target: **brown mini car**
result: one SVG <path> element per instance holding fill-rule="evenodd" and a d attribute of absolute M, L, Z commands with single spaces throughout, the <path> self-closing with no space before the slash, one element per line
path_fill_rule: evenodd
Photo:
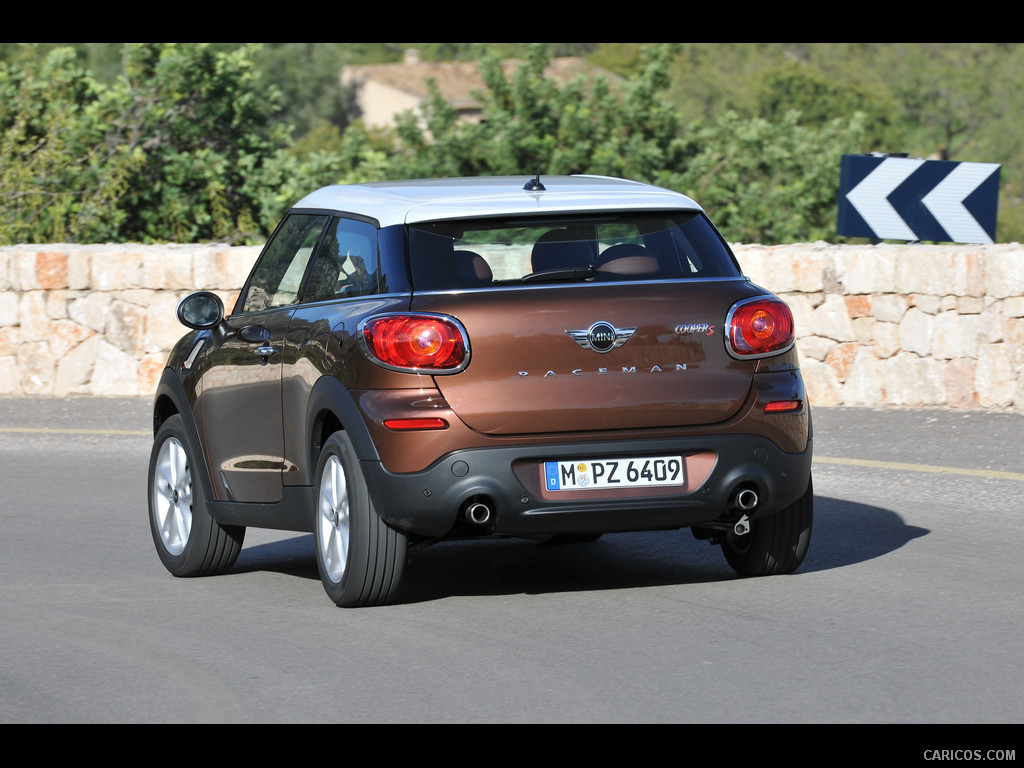
<path fill-rule="evenodd" d="M 741 575 L 788 573 L 799 567 L 808 549 L 812 520 L 810 411 L 798 364 L 791 311 L 780 299 L 746 279 L 729 248 L 700 207 L 681 193 L 610 177 L 539 177 L 422 180 L 326 187 L 297 202 L 268 241 L 229 316 L 214 293 L 194 292 L 179 303 L 178 318 L 192 330 L 173 349 L 156 393 L 149 484 L 150 519 L 157 552 L 170 573 L 186 577 L 223 572 L 236 562 L 247 526 L 314 532 L 316 557 L 326 592 L 338 606 L 373 605 L 394 599 L 412 548 L 450 538 L 510 536 L 556 541 L 587 541 L 607 532 L 689 529 L 722 548 L 729 564 Z"/>

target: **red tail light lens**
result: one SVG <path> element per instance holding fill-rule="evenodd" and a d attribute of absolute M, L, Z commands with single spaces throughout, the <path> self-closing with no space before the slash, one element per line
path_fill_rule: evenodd
<path fill-rule="evenodd" d="M 452 318 L 437 315 L 393 314 L 369 318 L 361 324 L 359 337 L 364 353 L 372 360 L 386 367 L 398 370 L 452 373 L 462 369 L 468 362 L 469 349 L 467 336 L 461 326 Z"/>
<path fill-rule="evenodd" d="M 778 298 L 770 297 L 758 297 L 735 304 L 730 311 L 727 321 L 729 350 L 734 356 L 748 358 L 780 353 L 790 348 L 794 341 L 794 323 L 792 314 L 788 306 Z"/>

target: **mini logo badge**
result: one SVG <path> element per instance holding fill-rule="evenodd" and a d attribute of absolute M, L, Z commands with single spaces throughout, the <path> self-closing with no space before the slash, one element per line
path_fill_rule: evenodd
<path fill-rule="evenodd" d="M 606 353 L 625 344 L 636 331 L 636 327 L 628 328 L 617 328 L 604 320 L 595 323 L 587 329 L 575 330 L 566 330 L 567 334 L 584 349 L 588 349 L 601 353 Z"/>

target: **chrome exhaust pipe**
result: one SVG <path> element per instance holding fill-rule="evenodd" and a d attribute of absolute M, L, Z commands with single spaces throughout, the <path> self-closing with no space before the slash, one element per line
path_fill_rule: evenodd
<path fill-rule="evenodd" d="M 749 511 L 755 508 L 758 503 L 758 495 L 756 491 L 750 488 L 741 488 L 734 494 L 734 506 L 738 509 L 745 511 Z"/>
<path fill-rule="evenodd" d="M 470 522 L 477 525 L 482 525 L 487 523 L 491 517 L 491 509 L 486 503 L 477 501 L 467 504 L 464 511 L 465 518 Z"/>
<path fill-rule="evenodd" d="M 758 495 L 756 489 L 749 487 L 742 487 L 735 490 L 732 500 L 732 506 L 737 509 L 743 512 L 747 512 L 753 510 L 758 504 Z M 747 515 L 743 514 L 733 527 L 735 535 L 740 536 L 747 535 L 750 531 L 750 522 Z"/>

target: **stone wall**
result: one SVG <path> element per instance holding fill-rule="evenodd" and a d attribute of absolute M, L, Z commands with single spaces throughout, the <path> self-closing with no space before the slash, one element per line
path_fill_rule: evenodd
<path fill-rule="evenodd" d="M 1018 244 L 983 246 L 933 246 L 919 245 L 836 246 L 819 243 L 810 245 L 736 247 L 738 257 L 750 279 L 786 298 L 794 312 L 802 367 L 812 402 L 823 405 L 978 408 L 1024 411 L 1024 247 Z"/>
<path fill-rule="evenodd" d="M 186 330 L 174 316 L 178 300 L 198 286 L 218 291 L 230 305 L 259 253 L 259 247 L 230 248 L 218 246 L 50 245 L 0 247 L 0 395 L 68 396 L 73 395 L 148 395 L 154 391 L 170 347 Z"/>
<path fill-rule="evenodd" d="M 820 405 L 977 408 L 1024 411 L 1024 248 L 1018 244 L 983 246 L 945 246 L 909 245 L 839 246 L 819 243 L 777 246 L 733 246 L 747 276 L 785 298 L 794 310 L 803 370 L 812 402 Z M 148 395 L 153 391 L 169 347 L 185 330 L 173 317 L 180 297 L 199 287 L 218 291 L 230 307 L 260 248 L 254 247 L 191 246 L 53 245 L 0 247 L 0 396 Z"/>

